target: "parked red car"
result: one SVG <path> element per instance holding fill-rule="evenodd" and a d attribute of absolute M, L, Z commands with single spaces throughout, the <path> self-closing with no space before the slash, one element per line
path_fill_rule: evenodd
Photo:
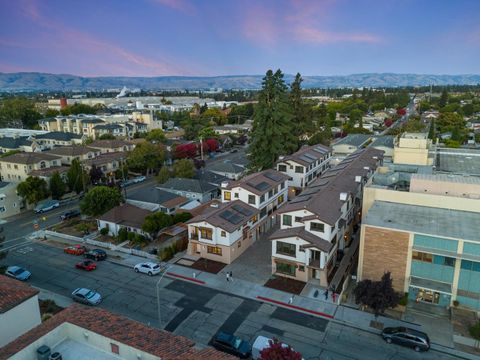
<path fill-rule="evenodd" d="M 89 260 L 84 260 L 86 261 L 82 261 L 76 264 L 75 267 L 78 269 L 82 269 L 87 271 L 91 271 L 96 269 L 96 265 L 93 261 Z"/>
<path fill-rule="evenodd" d="M 75 256 L 83 255 L 87 250 L 85 246 L 81 245 L 75 245 L 73 246 L 69 246 L 64 248 L 64 253 L 68 254 L 77 255 Z"/>

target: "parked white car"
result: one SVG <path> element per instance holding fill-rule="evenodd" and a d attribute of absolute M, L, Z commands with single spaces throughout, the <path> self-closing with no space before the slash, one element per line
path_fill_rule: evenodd
<path fill-rule="evenodd" d="M 133 179 L 134 184 L 135 183 L 138 183 L 142 182 L 146 180 L 146 177 L 144 176 L 140 176 Z"/>
<path fill-rule="evenodd" d="M 146 262 L 144 263 L 140 263 L 134 266 L 134 268 L 135 272 L 148 274 L 150 276 L 156 275 L 160 273 L 161 269 L 160 265 L 156 263 L 150 262 Z"/>

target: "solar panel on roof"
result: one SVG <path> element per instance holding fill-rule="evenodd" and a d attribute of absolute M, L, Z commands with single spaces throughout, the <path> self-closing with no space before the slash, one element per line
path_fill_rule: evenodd
<path fill-rule="evenodd" d="M 303 155 L 298 158 L 304 161 L 309 162 L 309 163 L 312 162 L 312 159 L 309 158 L 304 155 Z"/>
<path fill-rule="evenodd" d="M 237 224 L 241 223 L 243 219 L 242 217 L 236 214 L 233 214 L 228 221 L 236 225 Z"/>
<path fill-rule="evenodd" d="M 314 156 L 308 153 L 305 153 L 304 155 L 309 158 L 313 160 L 314 160 L 318 159 Z"/>
<path fill-rule="evenodd" d="M 269 184 L 265 182 L 262 182 L 258 184 L 253 186 L 256 189 L 260 191 L 268 190 L 266 189 L 270 188 L 270 185 Z"/>
<path fill-rule="evenodd" d="M 241 222 L 242 221 L 242 217 L 228 210 L 226 210 L 221 213 L 218 215 L 222 218 L 235 225 Z"/>
<path fill-rule="evenodd" d="M 277 182 L 281 180 L 283 178 L 279 175 L 274 173 L 268 172 L 263 174 L 265 175 L 264 176 L 272 180 Z"/>
<path fill-rule="evenodd" d="M 253 213 L 254 212 L 247 208 L 245 208 L 237 204 L 236 204 L 232 206 L 232 210 L 233 209 L 238 212 L 242 214 L 242 215 L 249 216 L 253 214 Z"/>

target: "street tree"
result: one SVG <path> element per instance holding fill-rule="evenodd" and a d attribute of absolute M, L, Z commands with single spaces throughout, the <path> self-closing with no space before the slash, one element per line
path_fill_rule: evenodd
<path fill-rule="evenodd" d="M 284 81 L 282 72 L 278 70 L 274 73 L 269 69 L 262 81 L 262 89 L 259 94 L 259 100 L 255 110 L 250 149 L 250 162 L 252 170 L 256 171 L 271 168 L 280 155 L 285 155 L 293 153 L 297 148 L 297 140 L 294 135 L 293 131 L 292 116 L 288 105 L 287 88 Z"/>
<path fill-rule="evenodd" d="M 38 126 L 38 120 L 42 118 L 42 115 L 35 109 L 35 101 L 22 97 L 15 97 L 8 99 L 4 99 L 0 101 L 0 127 L 11 127 L 15 125 L 22 126 L 30 129 Z"/>
<path fill-rule="evenodd" d="M 165 158 L 165 152 L 163 146 L 160 144 L 153 144 L 149 142 L 142 142 L 136 146 L 134 150 L 130 152 L 127 158 L 127 163 L 130 170 L 137 171 L 144 173 L 148 175 L 161 167 Z"/>
<path fill-rule="evenodd" d="M 376 318 L 381 314 L 383 314 L 386 309 L 396 307 L 403 296 L 393 289 L 392 281 L 390 272 L 386 272 L 382 277 L 380 281 L 374 281 L 367 279 L 360 281 L 355 288 L 354 291 L 355 300 L 357 304 L 361 304 L 368 307 L 373 310 Z"/>
<path fill-rule="evenodd" d="M 90 216 L 98 216 L 103 214 L 113 208 L 117 206 L 121 203 L 123 199 L 121 193 L 117 188 L 105 186 L 96 186 L 89 190 L 80 204 L 80 208 L 83 213 Z"/>
<path fill-rule="evenodd" d="M 77 194 L 83 191 L 88 183 L 89 182 L 88 175 L 83 169 L 78 159 L 74 159 L 71 163 L 69 170 L 67 172 L 67 183 L 70 191 L 75 191 Z"/>
<path fill-rule="evenodd" d="M 205 127 L 199 131 L 198 134 L 199 139 L 201 139 L 205 140 L 211 138 L 217 138 L 218 136 L 215 132 L 212 127 Z"/>
<path fill-rule="evenodd" d="M 441 96 L 438 103 L 440 108 L 442 108 L 446 106 L 448 102 L 448 93 L 446 89 L 445 88 L 442 92 Z"/>
<path fill-rule="evenodd" d="M 102 134 L 99 138 L 99 140 L 114 140 L 116 139 L 115 136 L 109 133 L 105 133 L 107 134 Z"/>
<path fill-rule="evenodd" d="M 94 165 L 93 164 L 89 172 L 89 176 L 91 184 L 97 184 L 102 179 L 104 175 L 101 169 L 98 167 Z"/>
<path fill-rule="evenodd" d="M 155 237 L 160 230 L 173 224 L 172 216 L 161 212 L 157 212 L 147 215 L 142 226 L 142 230 L 150 234 L 151 238 L 155 238 Z"/>
<path fill-rule="evenodd" d="M 20 196 L 26 200 L 28 204 L 32 204 L 36 205 L 40 201 L 47 198 L 49 196 L 49 192 L 47 182 L 43 179 L 36 177 L 29 176 L 26 180 L 18 184 L 17 188 L 17 192 Z"/>
<path fill-rule="evenodd" d="M 308 108 L 303 100 L 301 84 L 303 80 L 300 74 L 301 73 L 297 73 L 294 80 L 290 86 L 291 90 L 289 96 L 289 102 L 293 117 L 291 120 L 295 125 L 293 128 L 294 134 L 297 140 L 303 135 L 311 133 L 312 129 L 311 114 L 309 114 Z"/>
<path fill-rule="evenodd" d="M 184 178 L 192 178 L 195 174 L 195 167 L 193 161 L 189 159 L 181 159 L 176 161 L 173 165 L 173 170 L 175 177 Z"/>
<path fill-rule="evenodd" d="M 162 184 L 166 182 L 169 178 L 171 178 L 173 174 L 171 169 L 169 167 L 165 166 L 163 166 L 160 170 L 156 178 L 158 182 L 158 183 Z"/>
<path fill-rule="evenodd" d="M 66 190 L 66 185 L 64 181 L 60 175 L 58 171 L 56 171 L 51 177 L 50 179 L 49 188 L 53 199 L 59 199 L 65 194 Z"/>
<path fill-rule="evenodd" d="M 275 339 L 269 341 L 269 346 L 260 351 L 260 360 L 302 360 L 302 355 L 298 352 L 293 349 L 289 346 L 285 346 L 285 344 L 281 343 L 278 339 L 274 338 Z"/>
<path fill-rule="evenodd" d="M 145 137 L 146 140 L 155 143 L 163 143 L 166 139 L 165 135 L 162 129 L 154 129 L 147 133 L 147 134 Z"/>

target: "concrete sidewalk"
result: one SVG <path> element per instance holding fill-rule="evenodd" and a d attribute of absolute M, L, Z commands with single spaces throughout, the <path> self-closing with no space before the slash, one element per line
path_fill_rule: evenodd
<path fill-rule="evenodd" d="M 341 305 L 334 304 L 331 300 L 325 301 L 323 297 L 313 298 L 300 295 L 294 295 L 244 280 L 233 278 L 233 281 L 227 281 L 224 273 L 214 274 L 175 264 L 179 258 L 175 258 L 166 264 L 167 268 L 165 276 L 190 282 L 209 287 L 219 291 L 291 309 L 311 315 L 322 317 L 341 324 L 380 335 L 381 331 L 371 326 L 371 322 L 375 320 L 374 315 L 369 313 Z M 478 356 L 456 350 L 452 347 L 453 343 L 453 332 L 450 340 L 442 336 L 437 340 L 435 333 L 429 332 L 433 349 L 464 359 L 478 359 Z M 152 260 L 129 254 L 107 250 L 108 256 L 107 261 L 133 269 L 136 264 Z M 425 328 L 420 324 L 379 316 L 377 320 L 386 327 L 404 326 L 421 330 Z M 49 239 L 68 244 L 74 243 L 73 241 L 50 236 Z"/>

